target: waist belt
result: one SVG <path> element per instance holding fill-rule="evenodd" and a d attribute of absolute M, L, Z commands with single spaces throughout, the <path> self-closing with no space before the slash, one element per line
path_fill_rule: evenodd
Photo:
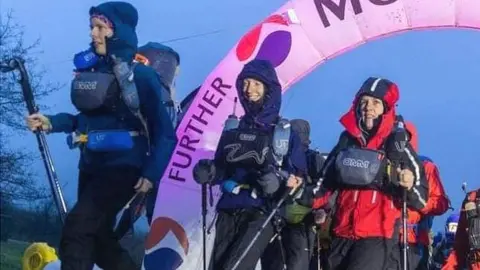
<path fill-rule="evenodd" d="M 76 132 L 72 132 L 71 134 L 67 136 L 67 143 L 70 149 L 73 149 L 79 147 L 79 145 L 88 143 L 88 134 Z M 141 132 L 137 131 L 128 131 L 128 133 L 131 137 L 135 137 L 145 135 Z"/>

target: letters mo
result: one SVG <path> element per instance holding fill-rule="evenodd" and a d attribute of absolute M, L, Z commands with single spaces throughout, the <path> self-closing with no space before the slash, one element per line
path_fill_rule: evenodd
<path fill-rule="evenodd" d="M 331 25 L 331 24 L 327 17 L 325 8 L 329 10 L 332 13 L 341 21 L 345 20 L 345 16 L 347 0 L 314 0 L 315 5 L 320 18 L 325 29 Z M 396 0 L 349 0 L 347 1 L 351 3 L 355 16 L 363 12 L 361 1 L 365 2 L 369 2 L 377 6 L 383 6 L 392 4 L 398 1 Z"/>

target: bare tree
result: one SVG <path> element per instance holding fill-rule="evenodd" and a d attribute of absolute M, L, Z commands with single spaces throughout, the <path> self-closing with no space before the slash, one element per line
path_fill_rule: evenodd
<path fill-rule="evenodd" d="M 22 57 L 26 62 L 25 64 L 29 72 L 30 81 L 33 89 L 35 98 L 40 99 L 59 89 L 60 85 L 44 81 L 45 69 L 39 67 L 36 56 L 42 52 L 38 50 L 40 43 L 40 38 L 29 44 L 25 44 L 24 39 L 24 27 L 15 22 L 12 11 L 9 11 L 1 22 L 0 27 L 0 61 L 4 61 L 13 57 Z M 6 74 L 1 74 L 0 79 L 0 124 L 4 126 L 16 129 L 25 129 L 23 118 L 26 113 L 24 99 L 19 85 L 17 81 L 16 74 L 13 72 Z"/>
<path fill-rule="evenodd" d="M 33 154 L 23 149 L 13 149 L 7 145 L 9 136 L 18 136 L 17 134 L 25 129 L 24 118 L 26 114 L 26 107 L 20 86 L 18 82 L 18 75 L 14 72 L 9 73 L 0 73 L 0 194 L 3 200 L 26 200 L 30 202 L 33 200 L 45 198 L 46 194 L 45 189 L 40 189 L 35 182 L 35 174 L 29 169 L 35 158 L 38 158 L 38 154 Z M 34 97 L 38 100 L 59 89 L 60 85 L 44 81 L 45 70 L 39 67 L 36 55 L 41 53 L 38 49 L 41 41 L 38 39 L 30 44 L 25 44 L 24 39 L 24 27 L 16 22 L 12 11 L 8 11 L 5 15 L 0 17 L 0 61 L 4 61 L 13 57 L 20 57 L 24 59 L 27 68 L 34 93 Z"/>

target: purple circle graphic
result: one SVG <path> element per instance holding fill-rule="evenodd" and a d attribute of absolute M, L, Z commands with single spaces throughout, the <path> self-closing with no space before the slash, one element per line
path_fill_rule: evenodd
<path fill-rule="evenodd" d="M 285 61 L 289 54 L 291 47 L 292 41 L 292 37 L 290 32 L 286 31 L 275 31 L 270 34 L 266 37 L 262 43 L 255 59 L 266 60 L 270 61 L 274 67 L 277 67 Z"/>

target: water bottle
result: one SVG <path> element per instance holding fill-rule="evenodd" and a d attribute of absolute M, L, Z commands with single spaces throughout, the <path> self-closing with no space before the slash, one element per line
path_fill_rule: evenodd
<path fill-rule="evenodd" d="M 99 58 L 97 54 L 91 49 L 90 49 L 83 51 L 76 54 L 75 55 L 73 60 L 75 68 L 78 70 L 86 69 L 92 67 L 98 62 Z"/>
<path fill-rule="evenodd" d="M 234 101 L 234 106 L 233 113 L 230 115 L 228 117 L 224 124 L 224 128 L 223 130 L 224 132 L 229 130 L 238 128 L 239 124 L 239 120 L 237 116 L 235 115 L 237 100 L 237 98 L 235 98 Z"/>

